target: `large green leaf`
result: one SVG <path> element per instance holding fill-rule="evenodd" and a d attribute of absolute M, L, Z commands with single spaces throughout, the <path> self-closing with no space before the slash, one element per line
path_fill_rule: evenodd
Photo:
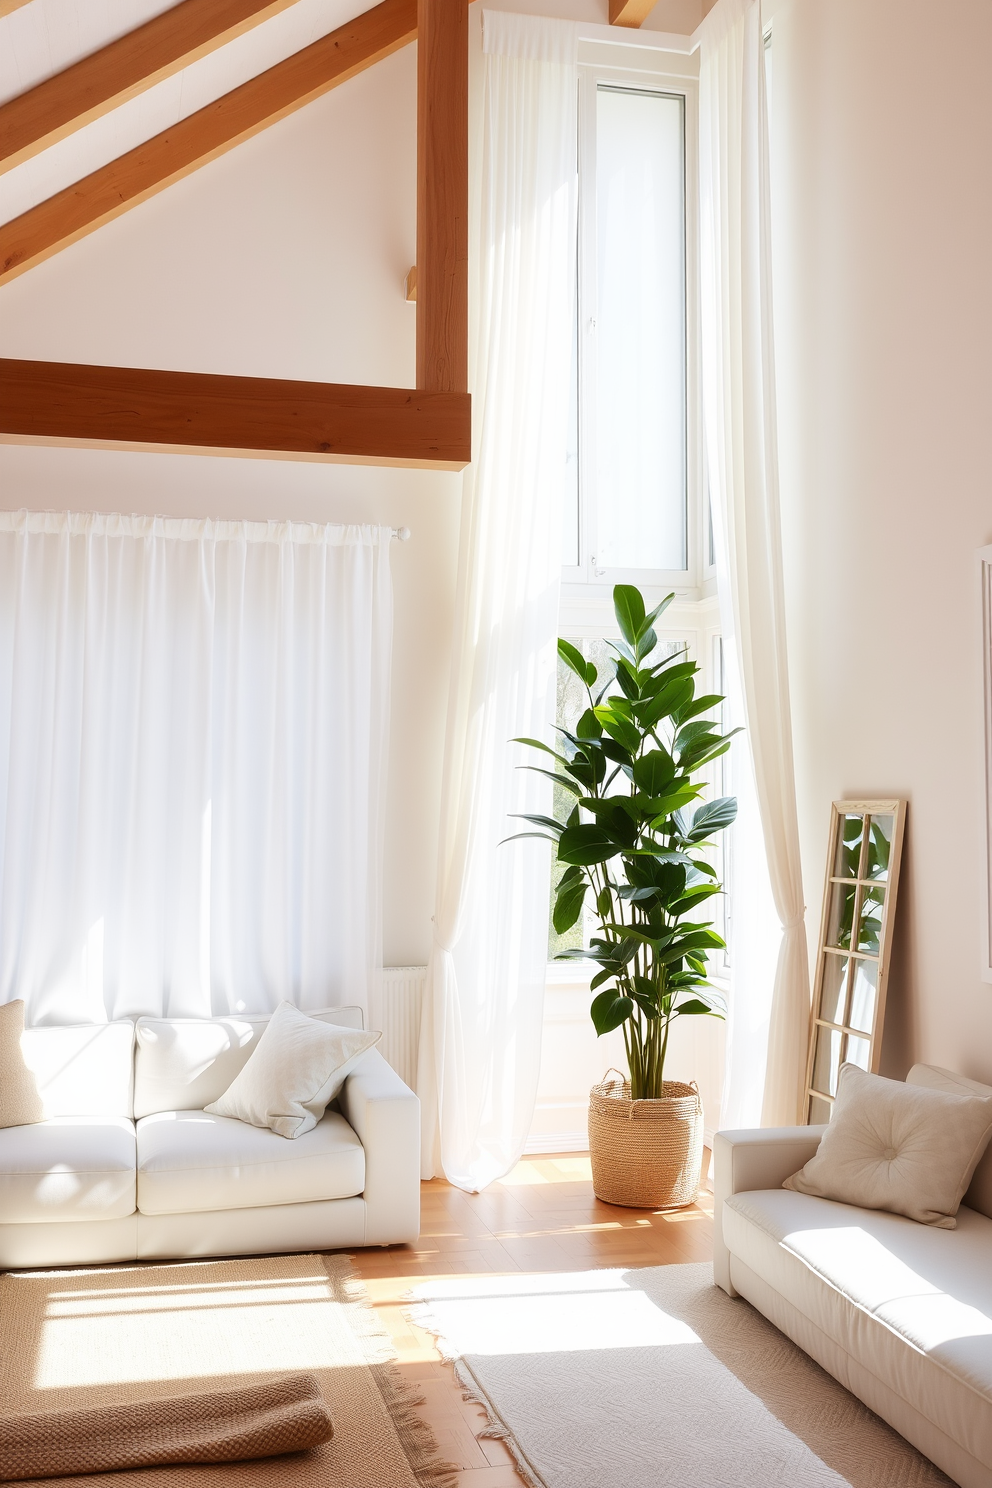
<path fill-rule="evenodd" d="M 597 823 L 566 827 L 561 833 L 558 846 L 558 856 L 560 861 L 570 864 L 586 866 L 605 862 L 622 851 L 622 844 L 617 842 L 609 831 Z"/>
<path fill-rule="evenodd" d="M 636 725 L 621 713 L 617 706 L 618 699 L 614 699 L 595 708 L 595 714 L 607 733 L 632 755 L 638 752 L 641 742 L 641 734 Z"/>
<path fill-rule="evenodd" d="M 621 633 L 630 646 L 635 646 L 645 619 L 645 609 L 642 596 L 636 587 L 628 585 L 616 585 L 613 592 L 615 613 Z"/>
<path fill-rule="evenodd" d="M 737 801 L 735 797 L 721 797 L 699 807 L 694 814 L 690 831 L 686 835 L 689 842 L 701 841 L 705 838 L 728 827 L 735 821 L 737 814 Z"/>
<path fill-rule="evenodd" d="M 602 725 L 591 708 L 587 708 L 580 717 L 577 723 L 575 732 L 577 738 L 584 741 L 594 739 L 599 739 L 602 735 L 603 730 Z"/>
<path fill-rule="evenodd" d="M 557 835 L 564 831 L 563 825 L 552 818 L 539 814 L 517 813 L 509 813 L 512 817 L 527 821 L 533 825 L 543 827 Z"/>
<path fill-rule="evenodd" d="M 563 638 L 558 639 L 558 655 L 565 663 L 580 679 L 584 684 L 591 687 L 596 680 L 597 674 L 595 666 L 586 660 L 575 646 Z"/>
<path fill-rule="evenodd" d="M 559 753 L 541 741 L 527 737 L 518 737 L 511 741 L 533 747 L 550 754 L 555 758 L 564 764 L 568 764 L 568 757 Z"/>
<path fill-rule="evenodd" d="M 617 1028 L 631 1016 L 634 1004 L 629 997 L 619 995 L 617 988 L 608 988 L 597 996 L 591 1004 L 590 1011 L 597 1034 L 601 1036 Z"/>
<path fill-rule="evenodd" d="M 584 880 L 576 880 L 559 886 L 552 917 L 555 932 L 560 935 L 572 928 L 581 916 L 587 885 Z"/>
<path fill-rule="evenodd" d="M 656 748 L 640 756 L 633 764 L 633 778 L 637 789 L 652 798 L 662 796 L 676 775 L 675 764 L 666 748 Z"/>

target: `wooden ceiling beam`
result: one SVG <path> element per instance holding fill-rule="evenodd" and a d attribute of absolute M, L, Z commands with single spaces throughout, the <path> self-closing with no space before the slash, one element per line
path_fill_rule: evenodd
<path fill-rule="evenodd" d="M 460 469 L 470 460 L 470 399 L 468 394 L 143 369 L 0 359 L 0 441 L 203 453 L 219 455 L 258 455 L 317 461 Z"/>
<path fill-rule="evenodd" d="M 468 13 L 465 0 L 418 0 L 418 109 L 417 258 L 415 280 L 417 307 L 417 387 L 434 391 L 466 391 L 468 384 Z"/>
<path fill-rule="evenodd" d="M 186 0 L 0 106 L 0 173 L 10 169 L 284 9 L 297 0 Z"/>
<path fill-rule="evenodd" d="M 417 32 L 417 0 L 383 0 L 377 6 L 81 180 L 0 227 L 0 285 L 75 242 L 415 39 Z"/>
<path fill-rule="evenodd" d="M 656 5 L 657 0 L 609 0 L 609 24 L 630 28 L 639 28 Z"/>

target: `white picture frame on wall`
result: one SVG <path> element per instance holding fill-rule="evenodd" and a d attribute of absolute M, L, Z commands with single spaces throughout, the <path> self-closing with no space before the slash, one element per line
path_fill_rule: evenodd
<path fill-rule="evenodd" d="M 982 605 L 982 663 L 983 669 L 984 829 L 982 855 L 983 869 L 983 897 L 981 974 L 983 982 L 992 983 L 992 544 L 979 549 L 977 554 L 980 570 Z"/>

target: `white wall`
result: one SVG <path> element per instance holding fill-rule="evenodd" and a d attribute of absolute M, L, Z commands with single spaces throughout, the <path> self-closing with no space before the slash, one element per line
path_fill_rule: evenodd
<path fill-rule="evenodd" d="M 410 46 L 0 290 L 0 355 L 347 382 L 414 385 L 415 309 L 405 301 L 404 279 L 415 255 L 416 53 Z M 0 446 L 0 505 L 228 517 L 387 522 L 412 528 L 412 541 L 393 545 L 396 620 L 386 862 L 384 949 L 386 964 L 424 963 L 429 949 L 443 731 L 461 480 L 447 473 L 236 459 Z"/>
<path fill-rule="evenodd" d="M 902 795 L 909 799 L 908 833 L 882 1071 L 900 1076 L 916 1058 L 941 1063 L 979 1078 L 992 1079 L 992 989 L 979 979 L 982 922 L 980 867 L 983 845 L 980 614 L 975 548 L 992 540 L 990 417 L 992 394 L 992 111 L 989 105 L 988 59 L 992 54 L 992 7 L 982 0 L 785 0 L 774 20 L 774 140 L 776 179 L 776 293 L 790 650 L 806 896 L 814 936 L 819 917 L 829 802 L 844 795 Z"/>

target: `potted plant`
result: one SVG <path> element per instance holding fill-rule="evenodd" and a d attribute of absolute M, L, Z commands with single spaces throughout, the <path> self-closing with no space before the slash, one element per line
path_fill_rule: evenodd
<path fill-rule="evenodd" d="M 527 814 L 535 835 L 554 841 L 563 872 L 556 890 L 552 924 L 560 935 L 576 923 L 588 903 L 598 927 L 587 948 L 567 950 L 557 959 L 582 958 L 597 963 L 590 1014 L 599 1036 L 622 1027 L 629 1076 L 593 1087 L 590 1100 L 589 1133 L 594 1192 L 605 1202 L 660 1209 L 691 1204 L 698 1190 L 703 1136 L 702 1110 L 697 1088 L 664 1079 L 670 1030 L 676 1018 L 699 1015 L 724 1017 L 724 1002 L 707 980 L 706 955 L 725 944 L 706 917 L 706 902 L 722 890 L 706 852 L 714 836 L 736 819 L 736 800 L 728 796 L 688 809 L 703 794 L 702 768 L 727 750 L 731 740 L 706 716 L 724 699 L 718 695 L 696 696 L 696 666 L 682 651 L 660 657 L 654 623 L 674 597 L 670 595 L 648 614 L 638 588 L 618 584 L 613 600 L 622 640 L 611 644 L 616 659 L 606 679 L 565 639 L 558 640 L 559 656 L 585 686 L 589 701 L 572 732 L 558 728 L 559 746 L 555 750 L 533 739 L 515 740 L 554 756 L 554 768 L 526 765 L 549 776 L 575 800 L 565 820 Z"/>

